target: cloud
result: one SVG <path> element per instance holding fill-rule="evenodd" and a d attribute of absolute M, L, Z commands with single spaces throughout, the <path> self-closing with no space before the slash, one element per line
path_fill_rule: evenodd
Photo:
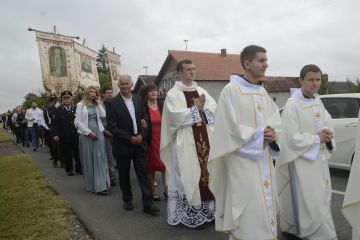
<path fill-rule="evenodd" d="M 1 2 L 0 17 L 0 67 L 1 84 L 0 93 L 0 113 L 22 102 L 26 94 L 42 88 L 42 84 L 39 59 L 34 33 L 26 32 L 28 27 L 46 31 L 52 31 L 52 26 L 56 25 L 59 33 L 86 38 L 87 46 L 98 51 L 104 43 L 110 50 L 114 46 L 122 59 L 122 71 L 129 74 L 136 79 L 138 75 L 146 73 L 143 66 L 149 66 L 147 73 L 157 75 L 170 49 L 185 50 L 184 39 L 188 39 L 188 50 L 196 51 L 219 52 L 221 48 L 227 48 L 229 53 L 239 53 L 247 44 L 256 44 L 264 46 L 268 51 L 269 67 L 267 75 L 296 76 L 303 65 L 310 63 L 318 64 L 328 74 L 331 80 L 343 81 L 348 76 L 360 76 L 359 64 L 360 58 L 358 47 L 360 36 L 356 28 L 356 23 L 360 22 L 360 16 L 357 11 L 360 7 L 360 2 L 356 0 L 349 0 L 345 2 L 330 0 L 282 0 L 266 1 L 258 0 L 250 1 L 229 0 L 225 1 L 211 0 L 206 1 L 178 0 L 171 1 L 159 0 L 148 1 L 144 0 L 124 1 L 108 0 L 104 1 L 66 0 L 56 2 L 43 0 L 26 1 L 16 0 L 6 0 Z"/>

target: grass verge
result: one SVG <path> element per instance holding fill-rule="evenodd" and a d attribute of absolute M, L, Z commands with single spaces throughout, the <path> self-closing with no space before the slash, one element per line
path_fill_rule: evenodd
<path fill-rule="evenodd" d="M 11 141 L 12 139 L 10 135 L 6 132 L 7 131 L 3 129 L 1 125 L 0 132 L 0 142 Z"/>
<path fill-rule="evenodd" d="M 0 239 L 10 239 L 14 240 L 31 239 L 41 240 L 50 239 L 70 239 L 70 230 L 66 217 L 70 212 L 70 207 L 61 197 L 55 194 L 52 187 L 29 157 L 28 155 L 22 154 L 18 154 L 0 157 Z"/>

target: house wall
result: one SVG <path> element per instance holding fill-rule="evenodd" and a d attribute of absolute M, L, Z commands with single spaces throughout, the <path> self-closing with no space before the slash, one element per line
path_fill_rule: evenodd
<path fill-rule="evenodd" d="M 203 81 L 196 81 L 198 85 L 199 86 L 205 89 L 209 94 L 211 96 L 217 101 L 222 89 L 224 88 L 224 86 L 230 81 L 213 81 L 215 80 L 210 81 L 206 81 L 202 80 Z"/>
<path fill-rule="evenodd" d="M 268 93 L 271 98 L 276 103 L 279 108 L 283 107 L 290 96 L 290 92 L 270 92 Z"/>

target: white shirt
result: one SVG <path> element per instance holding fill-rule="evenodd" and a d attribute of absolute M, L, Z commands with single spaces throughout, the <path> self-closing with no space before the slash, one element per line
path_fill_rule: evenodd
<path fill-rule="evenodd" d="M 131 94 L 130 98 L 126 98 L 122 95 L 123 98 L 129 112 L 131 116 L 133 123 L 134 133 L 135 135 L 138 134 L 137 124 L 136 121 L 135 110 L 134 105 L 132 100 L 132 96 Z"/>
<path fill-rule="evenodd" d="M 33 109 L 35 108 L 31 108 L 33 119 L 34 117 L 33 123 L 35 123 L 41 125 L 41 118 L 42 120 L 40 113 L 40 112 L 37 108 Z"/>

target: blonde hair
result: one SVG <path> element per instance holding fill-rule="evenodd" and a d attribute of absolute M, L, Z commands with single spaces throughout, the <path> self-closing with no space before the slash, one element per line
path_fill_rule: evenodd
<path fill-rule="evenodd" d="M 95 90 L 98 97 L 100 95 L 97 87 L 93 86 L 88 86 L 90 87 L 87 87 L 84 93 L 82 101 L 84 105 L 88 105 L 91 102 L 94 106 L 98 105 L 98 102 L 96 98 L 92 100 L 91 98 L 90 100 L 90 94 L 89 94 L 91 90 Z"/>

